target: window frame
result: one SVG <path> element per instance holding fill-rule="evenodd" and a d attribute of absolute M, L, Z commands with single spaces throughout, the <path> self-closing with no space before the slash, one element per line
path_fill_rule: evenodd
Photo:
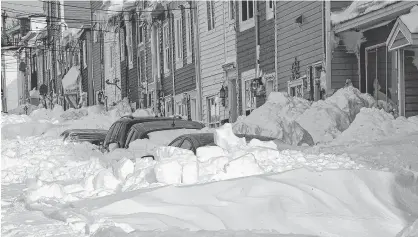
<path fill-rule="evenodd" d="M 164 75 L 169 75 L 170 73 L 170 69 L 169 65 L 170 59 L 169 60 L 170 54 L 170 34 L 168 22 L 165 22 L 163 26 L 163 30 L 164 56 Z"/>
<path fill-rule="evenodd" d="M 228 2 L 228 6 L 229 20 L 231 21 L 235 21 L 235 5 L 233 0 L 229 0 Z"/>
<path fill-rule="evenodd" d="M 122 28 L 120 28 L 119 33 L 119 39 L 120 45 L 119 43 L 120 49 L 120 61 L 124 61 L 125 59 L 125 30 Z"/>
<path fill-rule="evenodd" d="M 209 126 L 209 127 L 213 128 L 214 127 L 219 127 L 221 122 L 220 110 L 220 106 L 216 104 L 216 95 L 211 95 L 213 96 L 209 96 L 206 98 L 207 112 L 207 122 Z M 215 107 L 215 120 L 212 120 L 212 112 L 211 114 L 212 105 L 216 106 Z"/>
<path fill-rule="evenodd" d="M 144 28 L 143 30 L 144 25 L 142 24 L 138 24 L 138 30 L 137 34 L 138 42 L 138 46 L 140 46 L 144 45 Z"/>
<path fill-rule="evenodd" d="M 128 21 L 126 25 L 126 31 L 127 35 L 126 39 L 128 58 L 128 63 L 129 69 L 132 69 L 133 67 L 133 35 L 132 22 Z"/>
<path fill-rule="evenodd" d="M 182 15 L 181 11 L 175 11 L 174 16 L 174 29 L 175 37 L 176 63 L 176 69 L 182 68 L 183 66 L 183 40 L 183 30 Z"/>
<path fill-rule="evenodd" d="M 186 22 L 185 20 L 186 36 L 186 52 L 187 64 L 190 64 L 192 60 L 192 35 L 191 26 L 192 28 L 191 14 L 192 14 L 190 9 L 186 9 L 185 12 L 185 16 Z"/>
<path fill-rule="evenodd" d="M 82 45 L 83 49 L 83 68 L 87 68 L 87 45 L 86 40 L 83 40 L 83 47 Z"/>
<path fill-rule="evenodd" d="M 266 19 L 269 20 L 274 18 L 274 14 L 275 2 L 274 0 L 266 0 Z M 270 4 L 272 4 L 272 6 L 270 9 Z"/>
<path fill-rule="evenodd" d="M 208 31 L 214 30 L 216 26 L 215 19 L 215 2 L 213 0 L 209 0 L 208 2 L 207 0 L 207 15 Z"/>
<path fill-rule="evenodd" d="M 254 20 L 256 13 L 254 10 L 255 8 L 255 4 L 257 4 L 257 1 L 253 0 L 241 0 L 243 1 L 239 1 L 239 31 L 241 32 L 249 29 L 255 26 L 255 20 Z M 242 10 L 244 2 L 248 3 L 247 4 L 247 13 L 248 18 L 245 20 L 243 20 L 243 10 Z M 253 3 L 253 7 L 252 12 L 253 13 L 252 18 L 249 17 L 249 13 L 252 11 L 249 8 L 249 3 L 251 2 Z"/>

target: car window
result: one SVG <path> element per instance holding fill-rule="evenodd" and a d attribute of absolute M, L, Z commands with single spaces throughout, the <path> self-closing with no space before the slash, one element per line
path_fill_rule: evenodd
<path fill-rule="evenodd" d="M 187 149 L 187 150 L 191 150 L 193 146 L 190 140 L 189 139 L 185 139 L 181 145 L 180 148 Z"/>
<path fill-rule="evenodd" d="M 128 134 L 126 142 L 128 148 L 129 146 L 129 144 L 133 141 L 134 133 L 135 135 L 135 130 L 131 130 Z"/>
<path fill-rule="evenodd" d="M 104 145 L 106 146 L 113 140 L 119 141 L 118 140 L 118 134 L 120 131 L 122 124 L 123 123 L 118 122 L 114 124 L 113 124 L 109 130 L 106 136 Z"/>
<path fill-rule="evenodd" d="M 182 141 L 182 138 L 179 138 L 177 139 L 170 144 L 170 146 L 177 147 L 179 147 Z"/>

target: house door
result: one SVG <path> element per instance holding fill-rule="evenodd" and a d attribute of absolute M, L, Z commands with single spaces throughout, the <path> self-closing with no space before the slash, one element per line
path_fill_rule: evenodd
<path fill-rule="evenodd" d="M 388 52 L 385 44 L 381 44 L 365 48 L 366 65 L 365 84 L 366 92 L 373 96 L 376 100 L 380 100 L 393 105 L 395 108 L 397 103 L 397 80 L 396 73 L 394 73 L 396 60 L 394 60 L 395 54 Z"/>
<path fill-rule="evenodd" d="M 229 80 L 228 91 L 229 108 L 230 114 L 230 122 L 234 122 L 236 121 L 238 116 L 237 113 L 238 106 L 237 104 L 237 100 L 236 79 L 231 79 L 233 80 Z"/>

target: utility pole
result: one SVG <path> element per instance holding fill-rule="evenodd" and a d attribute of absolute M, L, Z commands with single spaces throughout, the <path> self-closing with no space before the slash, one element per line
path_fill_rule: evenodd
<path fill-rule="evenodd" d="M 2 112 L 7 112 L 7 95 L 6 90 L 7 92 L 6 83 L 6 66 L 5 59 L 4 50 L 2 50 L 1 55 L 2 64 L 1 79 L 1 90 L 2 108 Z M 6 22 L 7 15 L 4 9 L 2 12 L 2 21 L 1 32 L 5 35 L 4 30 Z"/>

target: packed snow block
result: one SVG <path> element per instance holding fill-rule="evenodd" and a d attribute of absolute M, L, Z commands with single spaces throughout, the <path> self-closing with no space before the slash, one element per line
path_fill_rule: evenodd
<path fill-rule="evenodd" d="M 182 177 L 183 167 L 178 161 L 174 160 L 162 160 L 154 167 L 156 178 L 159 183 L 170 184 L 180 184 L 182 180 Z"/>
<path fill-rule="evenodd" d="M 197 148 L 196 155 L 199 162 L 205 162 L 215 157 L 222 157 L 227 155 L 227 153 L 225 150 L 218 146 L 208 146 L 204 147 L 201 147 Z"/>
<path fill-rule="evenodd" d="M 232 178 L 248 176 L 256 175 L 264 173 L 263 170 L 258 164 L 253 154 L 247 154 L 236 158 L 225 165 L 225 169 L 226 173 L 227 176 Z"/>
<path fill-rule="evenodd" d="M 272 92 L 269 96 L 266 103 L 253 111 L 250 115 L 234 123 L 233 128 L 234 133 L 239 134 L 245 134 L 258 135 L 275 138 L 285 143 L 292 145 L 301 145 L 305 143 L 309 145 L 313 144 L 312 136 L 295 121 L 304 111 L 310 107 L 310 102 L 301 98 L 287 96 L 287 93 L 276 92 Z"/>
<path fill-rule="evenodd" d="M 246 142 L 245 138 L 238 138 L 234 133 L 232 129 L 232 125 L 229 123 L 227 123 L 215 130 L 214 135 L 214 140 L 215 144 L 225 150 L 230 151 L 237 149 L 241 147 L 246 146 Z"/>
<path fill-rule="evenodd" d="M 327 101 L 317 101 L 299 117 L 296 120 L 303 128 L 309 132 L 313 139 L 314 143 L 324 142 L 328 142 L 332 140 L 338 136 L 343 131 L 349 127 L 350 123 L 350 119 L 349 114 L 341 110 L 336 104 L 330 103 Z"/>
<path fill-rule="evenodd" d="M 135 155 L 130 151 L 126 149 L 120 148 L 118 148 L 106 154 L 103 157 L 105 162 L 111 163 L 115 161 L 118 161 L 124 158 L 132 160 L 135 160 Z"/>
<path fill-rule="evenodd" d="M 209 176 L 210 175 L 215 175 L 223 171 L 225 167 L 225 166 L 229 161 L 229 157 L 227 156 L 216 156 L 218 157 L 213 157 L 209 159 L 204 162 L 199 163 L 198 165 L 199 173 L 198 171 L 199 177 Z"/>
<path fill-rule="evenodd" d="M 106 169 L 101 169 L 103 170 L 99 171 L 93 180 L 93 185 L 95 190 L 105 189 L 108 190 L 114 190 L 119 187 L 120 182 L 113 174 L 110 170 Z"/>
<path fill-rule="evenodd" d="M 261 147 L 273 149 L 277 149 L 277 145 L 272 141 L 261 141 L 257 139 L 252 139 L 248 144 L 249 147 Z"/>
<path fill-rule="evenodd" d="M 132 174 L 134 171 L 135 166 L 133 162 L 129 159 L 125 158 L 123 158 L 117 162 L 113 165 L 113 173 L 116 178 L 122 181 L 124 181 L 128 175 Z"/>
<path fill-rule="evenodd" d="M 185 184 L 193 184 L 197 182 L 198 180 L 199 175 L 198 172 L 198 165 L 197 160 L 193 160 L 195 161 L 186 162 L 188 163 L 183 164 L 182 177 L 182 183 Z"/>
<path fill-rule="evenodd" d="M 188 157 L 195 157 L 193 152 L 189 150 L 179 148 L 175 147 L 167 146 L 162 146 L 160 147 L 159 147 L 154 150 L 155 154 L 155 156 L 154 156 L 157 161 L 160 161 L 166 159 L 170 159 L 179 158 L 184 159 Z"/>
<path fill-rule="evenodd" d="M 349 86 L 342 88 L 337 91 L 330 97 L 325 100 L 326 102 L 336 104 L 340 109 L 348 114 L 350 119 L 350 122 L 354 121 L 355 117 L 359 113 L 361 108 L 366 107 L 370 107 L 374 106 L 376 102 L 371 96 L 366 94 L 362 94 L 358 89 L 352 86 Z"/>

